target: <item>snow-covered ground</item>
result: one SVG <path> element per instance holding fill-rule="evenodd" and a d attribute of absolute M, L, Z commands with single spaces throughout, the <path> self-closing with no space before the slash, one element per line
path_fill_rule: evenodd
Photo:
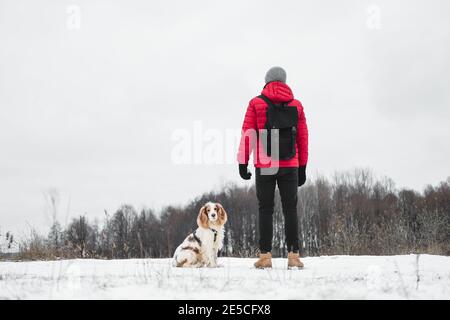
<path fill-rule="evenodd" d="M 183 269 L 170 267 L 170 259 L 98 260 L 71 260 L 44 262 L 0 262 L 0 299 L 450 299 L 450 257 L 426 255 L 420 255 L 418 261 L 416 254 L 403 256 L 329 256 L 304 258 L 305 270 L 286 270 L 286 259 L 274 259 L 274 268 L 270 270 L 256 270 L 251 267 L 255 259 L 229 258 L 219 258 L 220 268 L 210 269 Z"/>

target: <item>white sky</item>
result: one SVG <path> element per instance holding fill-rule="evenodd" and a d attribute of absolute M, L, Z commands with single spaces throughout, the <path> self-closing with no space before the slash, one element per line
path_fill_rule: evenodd
<path fill-rule="evenodd" d="M 122 203 L 157 208 L 169 204 L 180 204 L 227 181 L 234 181 L 241 185 L 248 183 L 239 179 L 235 164 L 211 165 L 174 165 L 171 160 L 171 135 L 175 129 L 193 130 L 194 122 L 200 120 L 204 129 L 239 130 L 248 101 L 260 92 L 266 70 L 273 65 L 282 65 L 287 71 L 289 84 L 304 105 L 310 131 L 310 152 L 308 173 L 330 175 L 335 171 L 370 166 L 377 174 L 391 176 L 399 188 L 405 186 L 420 190 L 427 184 L 435 184 L 449 176 L 450 103 L 450 1 L 420 1 L 159 1 L 49 1 L 0 0 L 0 230 L 24 231 L 30 224 L 44 231 L 50 225 L 44 193 L 52 187 L 60 192 L 59 220 L 64 224 L 69 217 L 86 213 L 90 219 L 103 218 L 103 209 L 113 212 Z M 81 9 L 80 29 L 68 28 L 72 12 L 65 12 L 70 5 L 76 5 Z M 235 154 L 234 148 L 225 152 Z"/>

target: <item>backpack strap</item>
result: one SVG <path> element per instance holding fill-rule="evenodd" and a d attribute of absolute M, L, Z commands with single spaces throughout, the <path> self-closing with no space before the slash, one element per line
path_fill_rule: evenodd
<path fill-rule="evenodd" d="M 259 98 L 266 102 L 267 105 L 272 108 L 278 108 L 287 106 L 294 100 L 291 100 L 287 102 L 283 102 L 279 105 L 274 104 L 267 96 L 261 94 L 257 97 Z"/>
<path fill-rule="evenodd" d="M 261 94 L 261 95 L 258 96 L 258 98 L 263 99 L 261 100 L 265 101 L 268 106 L 274 108 L 272 107 L 276 107 L 275 106 L 271 100 L 266 96 Z"/>
<path fill-rule="evenodd" d="M 266 120 L 265 128 L 267 129 L 271 129 L 271 126 L 269 116 L 270 110 L 273 109 L 271 110 L 275 109 L 275 106 L 271 100 L 266 96 L 261 94 L 261 95 L 257 97 L 261 99 L 267 104 L 268 108 L 266 114 L 267 122 Z"/>

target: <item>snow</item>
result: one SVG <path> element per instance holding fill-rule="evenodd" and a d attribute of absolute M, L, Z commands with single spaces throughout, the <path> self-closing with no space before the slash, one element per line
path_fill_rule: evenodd
<path fill-rule="evenodd" d="M 220 268 L 187 269 L 175 268 L 170 265 L 171 259 L 90 260 L 74 260 L 23 262 L 0 262 L 0 299 L 450 299 L 450 257 L 427 255 L 420 255 L 417 263 L 417 255 L 404 255 L 402 256 L 328 256 L 303 258 L 306 267 L 302 270 L 286 270 L 286 259 L 274 258 L 272 270 L 258 270 L 251 268 L 255 259 L 245 258 L 219 258 Z"/>

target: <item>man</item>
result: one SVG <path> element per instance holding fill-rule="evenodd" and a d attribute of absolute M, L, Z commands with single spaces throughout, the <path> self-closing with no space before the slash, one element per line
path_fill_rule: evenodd
<path fill-rule="evenodd" d="M 303 185 L 306 180 L 306 167 L 308 159 L 308 130 L 302 104 L 296 100 L 290 88 L 286 83 L 286 71 L 280 67 L 272 67 L 265 75 L 265 85 L 261 95 L 252 99 L 249 104 L 246 112 L 242 128 L 242 134 L 238 152 L 239 172 L 241 177 L 246 180 L 251 179 L 251 174 L 248 170 L 249 155 L 253 152 L 256 177 L 256 187 L 259 209 L 259 231 L 260 235 L 259 244 L 260 249 L 259 258 L 255 264 L 256 268 L 272 268 L 271 256 L 273 227 L 272 223 L 273 219 L 275 186 L 279 188 L 285 222 L 285 230 L 288 253 L 288 268 L 302 268 L 303 264 L 300 260 L 300 250 L 298 234 L 297 199 L 297 187 Z M 276 139 L 282 136 L 282 131 L 288 129 L 293 132 L 292 153 L 285 152 L 285 158 L 281 157 L 283 149 L 289 148 L 280 141 L 278 145 Z"/>

